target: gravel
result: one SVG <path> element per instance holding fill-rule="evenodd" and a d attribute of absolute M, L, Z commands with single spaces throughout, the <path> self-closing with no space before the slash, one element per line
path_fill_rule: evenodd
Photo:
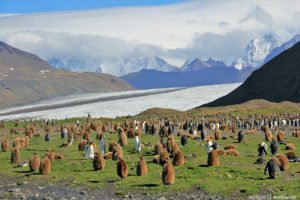
<path fill-rule="evenodd" d="M 16 199 L 45 200 L 81 200 L 98 199 L 109 200 L 132 199 L 168 200 L 197 199 L 211 200 L 209 199 L 225 199 L 220 196 L 212 196 L 200 191 L 196 188 L 190 192 L 171 194 L 166 193 L 154 194 L 146 193 L 130 192 L 123 194 L 119 194 L 114 190 L 113 185 L 110 185 L 102 188 L 92 189 L 88 188 L 85 186 L 71 186 L 71 181 L 62 181 L 54 183 L 48 183 L 44 181 L 30 181 L 23 178 L 9 177 L 5 175 L 1 175 L 0 184 L 0 199 Z"/>

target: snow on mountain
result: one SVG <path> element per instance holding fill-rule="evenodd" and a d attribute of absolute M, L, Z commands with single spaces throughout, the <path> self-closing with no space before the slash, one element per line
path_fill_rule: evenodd
<path fill-rule="evenodd" d="M 278 47 L 272 50 L 267 56 L 264 61 L 264 63 L 266 63 L 284 51 L 290 48 L 296 44 L 296 43 L 300 41 L 300 34 L 299 34 L 297 35 L 296 35 L 291 39 L 288 41 L 284 43 Z"/>
<path fill-rule="evenodd" d="M 228 67 L 224 62 L 219 60 L 215 60 L 211 58 L 210 58 L 205 62 L 208 64 L 212 67 Z"/>
<path fill-rule="evenodd" d="M 245 50 L 243 55 L 233 62 L 233 66 L 239 70 L 243 68 L 251 66 L 252 67 L 258 67 L 262 65 L 266 57 L 270 52 L 281 44 L 281 43 L 278 38 L 277 38 L 273 35 L 266 35 L 262 37 L 258 37 L 250 41 Z"/>
<path fill-rule="evenodd" d="M 121 76 L 134 72 L 138 72 L 145 69 L 149 69 L 158 71 L 167 72 L 176 71 L 180 70 L 176 67 L 168 63 L 164 60 L 158 57 L 148 58 L 142 57 L 144 58 L 133 58 L 121 60 L 116 60 L 115 62 L 107 63 L 103 63 L 102 62 L 101 67 L 104 73 L 109 73 L 117 76 Z"/>
<path fill-rule="evenodd" d="M 227 67 L 225 63 L 221 61 L 210 58 L 206 61 L 202 61 L 201 59 L 197 58 L 193 59 L 188 59 L 181 68 L 183 72 L 184 71 L 196 71 L 212 67 Z"/>
<path fill-rule="evenodd" d="M 59 59 L 53 58 L 48 60 L 48 63 L 52 66 L 59 69 L 62 69 L 70 71 L 79 72 L 93 72 L 102 73 L 102 70 L 98 62 L 94 60 L 92 61 L 86 61 L 75 59 L 65 59 L 61 60 Z"/>
<path fill-rule="evenodd" d="M 142 57 L 144 58 L 133 58 L 120 60 L 106 61 L 100 62 L 102 61 L 85 61 L 73 59 L 67 60 L 51 59 L 47 61 L 52 65 L 57 68 L 61 68 L 72 71 L 85 72 L 99 72 L 108 73 L 116 76 L 120 76 L 125 75 L 129 73 L 136 72 L 140 71 L 144 69 L 149 69 L 166 72 L 176 71 L 180 70 L 178 68 L 168 63 L 164 60 L 158 57 L 148 58 Z"/>

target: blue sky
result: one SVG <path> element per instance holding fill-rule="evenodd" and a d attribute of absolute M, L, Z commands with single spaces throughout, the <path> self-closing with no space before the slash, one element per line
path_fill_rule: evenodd
<path fill-rule="evenodd" d="M 22 13 L 45 12 L 54 11 L 77 10 L 90 9 L 103 8 L 112 7 L 133 6 L 140 6 L 161 5 L 175 3 L 182 2 L 186 0 L 0 0 L 0 13 Z"/>

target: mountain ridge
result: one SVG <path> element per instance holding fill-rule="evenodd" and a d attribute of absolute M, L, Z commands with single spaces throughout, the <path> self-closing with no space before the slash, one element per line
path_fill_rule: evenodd
<path fill-rule="evenodd" d="M 161 72 L 153 70 L 143 70 L 139 72 L 128 74 L 120 78 L 126 81 L 134 87 L 140 89 L 152 89 L 156 88 L 177 87 L 187 87 L 198 86 L 219 84 L 228 83 L 235 83 L 242 82 L 252 72 L 252 68 L 248 68 L 242 71 L 238 70 L 233 67 L 212 67 L 194 71 L 190 71 L 168 72 Z"/>
<path fill-rule="evenodd" d="M 59 69 L 60 70 L 52 68 L 48 63 L 37 56 L 15 48 L 1 41 L 0 46 L 0 108 L 5 108 L 18 105 L 23 105 L 27 103 L 33 103 L 33 102 L 52 97 L 61 96 L 76 93 L 99 92 L 103 92 L 127 90 L 133 89 L 132 87 L 122 80 L 111 75 L 105 74 L 79 73 L 71 72 Z"/>

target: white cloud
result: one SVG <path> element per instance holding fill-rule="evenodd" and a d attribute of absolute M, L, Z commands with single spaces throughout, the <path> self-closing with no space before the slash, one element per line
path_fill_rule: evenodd
<path fill-rule="evenodd" d="M 244 49 L 247 44 L 253 37 L 256 33 L 237 30 L 232 30 L 234 31 L 224 34 L 208 33 L 200 34 L 196 34 L 190 46 L 173 50 L 170 50 L 170 54 L 175 57 L 188 58 L 192 58 L 197 57 L 201 58 L 206 59 L 210 57 L 217 59 L 223 60 L 229 64 L 231 64 L 232 60 L 236 58 L 236 55 L 242 54 L 240 53 L 244 51 Z"/>
<path fill-rule="evenodd" d="M 273 24 L 273 20 L 272 16 L 259 6 L 256 6 L 245 18 L 241 20 L 241 23 L 244 23 L 248 21 L 254 20 L 259 22 L 263 24 L 264 25 L 268 26 L 272 26 Z"/>
<path fill-rule="evenodd" d="M 0 38 L 15 46 L 33 52 L 44 57 L 70 57 L 98 59 L 114 59 L 142 55 L 167 57 L 171 60 L 188 57 L 216 57 L 230 62 L 241 54 L 248 41 L 258 35 L 272 32 L 286 39 L 299 32 L 298 22 L 300 7 L 298 0 L 288 0 L 284 1 L 278 0 L 245 0 L 241 1 L 231 0 L 222 1 L 218 0 L 191 0 L 183 3 L 160 6 L 113 8 L 83 11 L 75 11 L 47 13 L 41 13 L 0 17 Z"/>

